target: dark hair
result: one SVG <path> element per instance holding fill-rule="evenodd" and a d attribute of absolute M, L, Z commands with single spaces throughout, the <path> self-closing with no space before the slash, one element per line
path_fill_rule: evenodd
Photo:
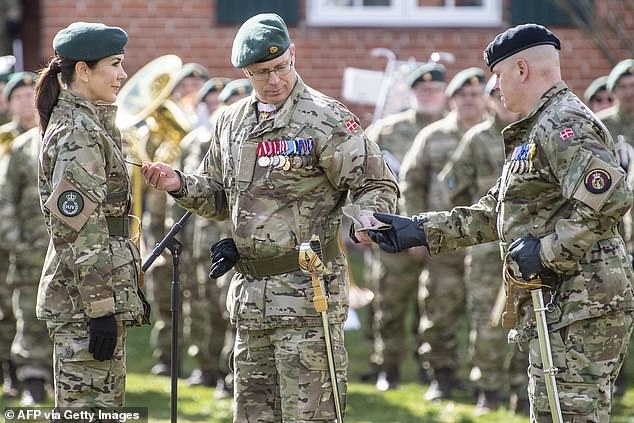
<path fill-rule="evenodd" d="M 39 117 L 39 125 L 42 135 L 45 131 L 54 107 L 55 107 L 61 88 L 58 76 L 59 73 L 61 82 L 68 86 L 73 82 L 75 75 L 75 65 L 78 61 L 64 58 L 57 55 L 52 57 L 46 67 L 39 70 L 35 89 L 35 104 Z M 84 61 L 91 70 L 95 67 L 98 61 Z"/>

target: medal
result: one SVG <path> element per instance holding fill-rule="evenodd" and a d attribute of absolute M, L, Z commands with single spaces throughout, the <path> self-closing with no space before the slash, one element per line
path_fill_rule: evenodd
<path fill-rule="evenodd" d="M 270 164 L 270 158 L 266 156 L 262 156 L 258 158 L 257 162 L 260 167 L 268 167 Z"/>

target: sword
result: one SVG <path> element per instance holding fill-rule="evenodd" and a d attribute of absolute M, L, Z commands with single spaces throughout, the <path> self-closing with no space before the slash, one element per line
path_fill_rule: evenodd
<path fill-rule="evenodd" d="M 337 423 L 343 423 L 343 419 L 341 409 L 333 350 L 327 312 L 328 308 L 327 298 L 324 294 L 319 275 L 331 273 L 322 260 L 322 253 L 320 240 L 318 235 L 313 235 L 310 241 L 304 242 L 300 245 L 299 256 L 299 265 L 302 271 L 311 275 L 311 280 L 314 293 L 313 303 L 316 311 L 321 315 L 326 347 L 326 352 L 333 394 L 334 400 Z"/>

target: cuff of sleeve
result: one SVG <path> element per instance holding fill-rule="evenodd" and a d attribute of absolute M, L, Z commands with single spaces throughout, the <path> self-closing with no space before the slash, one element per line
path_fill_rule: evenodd
<path fill-rule="evenodd" d="M 181 198 L 187 195 L 187 189 L 186 182 L 184 176 L 181 171 L 177 170 L 175 170 L 179 177 L 181 182 L 181 186 L 179 190 L 177 191 L 168 191 L 168 194 L 175 198 Z"/>
<path fill-rule="evenodd" d="M 94 301 L 88 304 L 88 308 L 85 313 L 91 318 L 95 318 L 113 314 L 115 313 L 115 307 L 114 298 L 110 297 L 105 299 Z"/>

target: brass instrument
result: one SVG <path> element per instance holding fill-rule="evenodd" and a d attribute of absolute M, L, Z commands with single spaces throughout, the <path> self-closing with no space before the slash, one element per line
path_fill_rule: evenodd
<path fill-rule="evenodd" d="M 133 75 L 120 91 L 116 103 L 118 107 L 116 123 L 126 141 L 125 147 L 127 154 L 132 155 L 136 161 L 158 161 L 174 165 L 180 157 L 181 152 L 180 145 L 181 140 L 191 129 L 191 123 L 182 109 L 169 98 L 178 82 L 178 74 L 183 65 L 181 59 L 175 55 L 164 55 L 148 63 Z M 133 213 L 140 218 L 142 211 L 141 206 L 142 202 L 143 182 L 139 167 L 133 167 L 132 172 L 133 196 Z"/>

